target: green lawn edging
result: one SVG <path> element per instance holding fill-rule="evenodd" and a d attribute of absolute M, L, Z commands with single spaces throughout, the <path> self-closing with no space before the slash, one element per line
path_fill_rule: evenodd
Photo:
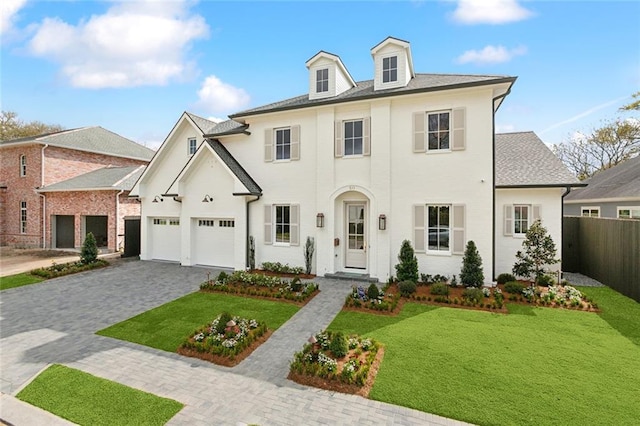
<path fill-rule="evenodd" d="M 23 286 L 37 283 L 41 282 L 45 280 L 45 278 L 40 277 L 32 275 L 28 273 L 19 273 L 21 274 L 9 275 L 11 276 L 0 277 L 0 291 Z"/>

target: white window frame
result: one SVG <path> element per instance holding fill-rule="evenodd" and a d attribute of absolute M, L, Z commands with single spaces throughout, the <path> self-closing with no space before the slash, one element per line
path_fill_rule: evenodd
<path fill-rule="evenodd" d="M 291 204 L 275 204 L 273 207 L 274 211 L 273 222 L 273 241 L 272 239 L 274 245 L 287 246 L 291 245 Z M 288 236 L 288 240 L 284 241 L 281 236 L 281 240 L 278 240 L 278 226 L 286 227 L 285 226 L 289 228 Z M 278 209 L 284 209 L 288 209 L 288 222 L 283 221 L 278 223 Z M 284 236 L 286 234 L 283 229 L 282 233 L 280 234 Z"/>
<path fill-rule="evenodd" d="M 27 232 L 27 218 L 28 220 L 27 211 L 27 202 L 25 201 L 21 201 L 20 204 L 20 233 L 22 234 L 26 234 Z"/>
<path fill-rule="evenodd" d="M 594 217 L 599 218 L 600 216 L 600 207 L 598 206 L 581 206 L 580 210 L 581 214 L 581 216 L 586 217 Z M 585 210 L 588 214 L 585 215 Z"/>
<path fill-rule="evenodd" d="M 524 237 L 527 231 L 532 223 L 532 206 L 528 204 L 514 204 L 513 207 L 513 236 L 518 237 Z M 527 208 L 526 229 L 522 232 L 516 232 L 516 222 L 520 222 L 521 226 L 524 221 L 525 220 L 521 218 L 516 220 L 516 209 L 520 208 L 518 209 Z M 522 226 L 521 229 L 522 231 Z"/>
<path fill-rule="evenodd" d="M 199 219 L 198 222 L 198 226 L 201 227 L 214 227 L 215 223 L 216 222 L 212 219 Z"/>
<path fill-rule="evenodd" d="M 316 93 L 325 93 L 329 91 L 329 68 L 323 68 L 316 70 Z"/>
<path fill-rule="evenodd" d="M 365 139 L 364 141 L 365 130 L 364 128 L 365 124 L 363 119 L 355 119 L 353 120 L 346 120 L 342 123 L 344 135 L 343 142 L 343 147 L 344 157 L 361 157 L 364 155 L 365 147 L 364 148 Z M 355 149 L 353 149 L 354 152 L 350 154 L 347 151 L 347 144 L 351 142 L 352 148 L 355 148 L 355 141 L 359 139 L 360 141 L 360 152 L 355 154 Z M 346 129 L 348 124 L 353 124 L 353 136 L 347 138 L 347 133 Z M 355 135 L 355 123 L 360 123 L 361 129 L 360 137 Z"/>
<path fill-rule="evenodd" d="M 197 150 L 197 138 L 188 138 L 188 153 L 190 156 L 194 154 Z"/>
<path fill-rule="evenodd" d="M 426 204 L 425 232 L 426 234 L 425 244 L 426 254 L 446 255 L 451 255 L 452 251 L 452 228 L 453 208 L 453 204 Z M 438 222 L 435 229 L 440 230 L 440 209 L 445 207 L 448 208 L 448 246 L 447 250 L 435 249 L 430 249 L 429 232 L 432 227 L 429 222 L 431 208 L 437 208 Z M 438 247 L 440 246 L 440 242 L 438 240 Z"/>
<path fill-rule="evenodd" d="M 26 175 L 27 170 L 26 155 L 22 154 L 20 157 L 20 177 L 25 177 Z"/>
<path fill-rule="evenodd" d="M 426 144 L 426 153 L 436 153 L 451 152 L 452 138 L 452 110 L 440 110 L 438 111 L 432 111 L 426 112 L 425 116 Z M 440 116 L 443 114 L 448 114 L 448 130 L 440 130 Z M 429 130 L 430 117 L 434 115 L 438 117 L 438 129 L 434 131 Z M 448 135 L 448 145 L 445 149 L 440 147 L 440 135 L 445 133 L 445 131 Z M 438 140 L 438 148 L 430 148 L 430 135 L 435 133 Z"/>
<path fill-rule="evenodd" d="M 392 84 L 398 82 L 398 75 L 399 71 L 398 66 L 398 55 L 390 55 L 392 56 L 382 57 L 382 73 L 381 78 L 383 84 Z M 392 66 L 392 59 L 395 59 L 396 62 L 395 67 Z M 388 61 L 388 67 L 385 67 L 385 61 Z M 392 78 L 393 74 L 393 71 L 395 71 L 395 79 Z M 385 81 L 385 76 L 388 78 Z"/>
<path fill-rule="evenodd" d="M 291 161 L 291 143 L 292 131 L 291 127 L 283 127 L 281 128 L 275 128 L 274 131 L 274 161 Z M 282 147 L 283 158 L 278 158 L 278 151 L 279 147 Z M 284 147 L 288 146 L 289 148 L 287 157 L 284 157 Z M 279 142 L 278 137 L 279 133 L 283 135 L 283 138 L 281 142 Z M 288 131 L 288 140 L 286 140 L 285 136 Z"/>
<path fill-rule="evenodd" d="M 617 206 L 616 210 L 617 212 L 617 218 L 622 219 L 640 219 L 640 206 Z M 620 212 L 624 210 L 628 210 L 629 212 L 629 217 L 621 217 Z M 639 212 L 638 216 L 634 216 L 633 211 L 637 211 Z"/>

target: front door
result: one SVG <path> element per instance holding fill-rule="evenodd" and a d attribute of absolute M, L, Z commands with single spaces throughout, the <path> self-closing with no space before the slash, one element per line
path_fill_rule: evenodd
<path fill-rule="evenodd" d="M 346 229 L 347 239 L 345 266 L 348 268 L 367 269 L 367 258 L 366 253 L 367 249 L 365 211 L 366 207 L 365 203 L 350 203 L 346 205 Z"/>

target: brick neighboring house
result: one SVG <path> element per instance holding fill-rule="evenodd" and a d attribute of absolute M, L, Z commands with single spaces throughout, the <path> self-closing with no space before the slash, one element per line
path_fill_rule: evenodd
<path fill-rule="evenodd" d="M 121 248 L 124 230 L 124 216 L 140 216 L 140 203 L 127 198 L 129 191 L 146 165 L 154 155 L 154 151 L 100 127 L 85 127 L 32 137 L 0 141 L 0 245 L 28 248 L 80 248 L 87 232 L 92 231 L 96 236 L 100 247 L 109 251 L 115 251 Z"/>

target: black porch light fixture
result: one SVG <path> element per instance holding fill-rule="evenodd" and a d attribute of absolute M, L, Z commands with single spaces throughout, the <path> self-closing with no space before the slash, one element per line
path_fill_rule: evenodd
<path fill-rule="evenodd" d="M 153 200 L 152 203 L 154 203 L 163 202 L 164 200 L 161 196 L 157 195 L 156 195 Z"/>

